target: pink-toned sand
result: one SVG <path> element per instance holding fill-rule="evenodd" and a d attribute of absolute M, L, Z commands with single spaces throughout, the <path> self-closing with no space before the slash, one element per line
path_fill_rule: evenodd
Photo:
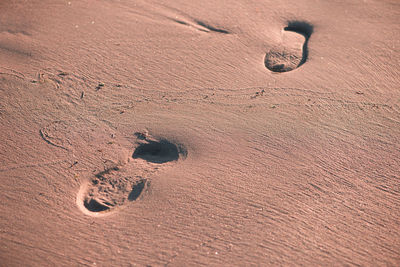
<path fill-rule="evenodd" d="M 0 1 L 0 266 L 302 266 L 400 266 L 400 2 L 396 0 L 321 1 L 316 0 L 280 1 L 189 1 L 69 0 Z"/>

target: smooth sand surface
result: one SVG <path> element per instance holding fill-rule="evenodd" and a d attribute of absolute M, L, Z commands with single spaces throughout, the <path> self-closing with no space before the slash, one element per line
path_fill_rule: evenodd
<path fill-rule="evenodd" d="M 186 1 L 74 0 L 68 1 L 0 1 L 0 266 L 17 266 L 288 266 L 400 266 L 400 2 L 396 0 L 321 1 L 316 0 L 282 1 Z"/>

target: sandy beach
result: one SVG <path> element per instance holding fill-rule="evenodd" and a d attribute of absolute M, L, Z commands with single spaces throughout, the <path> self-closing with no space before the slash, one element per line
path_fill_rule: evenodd
<path fill-rule="evenodd" d="M 396 0 L 377 0 L 325 1 L 321 0 L 277 1 L 222 0 L 218 1 L 88 0 L 24 1 L 0 1 L 0 245 L 0 266 L 400 266 L 400 2 Z"/>

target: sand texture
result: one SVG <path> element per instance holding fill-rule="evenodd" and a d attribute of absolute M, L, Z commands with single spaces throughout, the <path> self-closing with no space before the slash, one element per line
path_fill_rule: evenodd
<path fill-rule="evenodd" d="M 0 266 L 400 266 L 400 2 L 396 0 L 380 0 L 216 1 L 72 0 L 14 1 L 0 1 Z"/>

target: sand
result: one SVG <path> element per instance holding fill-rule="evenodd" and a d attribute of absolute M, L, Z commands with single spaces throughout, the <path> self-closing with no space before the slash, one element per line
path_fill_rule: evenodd
<path fill-rule="evenodd" d="M 396 0 L 320 1 L 316 0 L 282 1 L 132 1 L 124 0 L 1 1 L 0 9 L 0 266 L 211 266 L 345 266 L 400 266 L 400 50 L 400 3 Z"/>

